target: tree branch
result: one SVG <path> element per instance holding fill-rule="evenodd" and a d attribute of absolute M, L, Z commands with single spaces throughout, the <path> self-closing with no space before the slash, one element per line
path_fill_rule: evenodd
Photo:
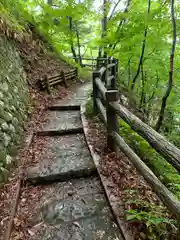
<path fill-rule="evenodd" d="M 145 28 L 144 33 L 144 39 L 142 43 L 141 54 L 139 61 L 138 68 L 136 74 L 133 79 L 132 82 L 131 86 L 131 90 L 133 90 L 137 79 L 139 75 L 142 63 L 143 63 L 144 54 L 146 45 L 146 41 L 148 29 L 148 24 Z M 148 0 L 148 11 L 147 13 L 149 16 L 151 4 L 151 0 Z"/>
<path fill-rule="evenodd" d="M 129 7 L 131 2 L 131 0 L 128 0 L 127 3 L 126 7 L 125 8 L 123 13 L 129 12 L 128 11 Z M 119 32 L 120 28 L 125 21 L 126 20 L 121 20 L 119 23 L 118 28 L 117 26 L 116 34 Z M 112 48 L 114 50 L 115 49 L 117 44 L 119 41 L 118 39 L 114 44 L 110 44 L 109 47 L 110 48 Z"/>
<path fill-rule="evenodd" d="M 165 110 L 166 108 L 167 100 L 171 92 L 173 84 L 173 80 L 174 64 L 174 56 L 176 44 L 176 23 L 174 9 L 174 0 L 171 0 L 171 14 L 172 28 L 173 32 L 172 47 L 170 57 L 170 63 L 169 78 L 166 90 L 162 99 L 161 107 L 159 115 L 155 128 L 156 131 L 159 131 L 162 125 L 164 117 Z"/>
<path fill-rule="evenodd" d="M 156 71 L 156 82 L 155 87 L 152 93 L 152 94 L 148 100 L 147 100 L 146 104 L 150 102 L 154 97 L 156 90 L 158 86 L 159 81 L 160 79 L 158 75 L 158 71 Z"/>
<path fill-rule="evenodd" d="M 111 20 L 117 7 L 121 1 L 122 0 L 118 0 L 113 9 L 111 13 L 109 18 L 107 19 L 110 20 Z"/>
<path fill-rule="evenodd" d="M 77 21 L 76 20 L 75 25 L 76 36 L 77 40 L 78 52 L 79 57 L 78 55 L 79 59 L 79 61 L 80 67 L 82 65 L 81 54 L 80 38 L 79 34 Z"/>

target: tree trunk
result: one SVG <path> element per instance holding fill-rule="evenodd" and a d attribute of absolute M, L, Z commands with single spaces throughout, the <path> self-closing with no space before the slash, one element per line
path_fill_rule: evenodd
<path fill-rule="evenodd" d="M 107 0 L 104 0 L 103 5 L 103 16 L 104 14 L 103 22 L 103 26 L 102 24 L 103 30 L 102 28 L 103 39 L 106 37 L 107 33 Z M 107 46 L 104 46 L 104 51 L 103 55 L 105 56 L 102 56 L 106 58 L 107 56 Z"/>
<path fill-rule="evenodd" d="M 140 103 L 139 110 L 141 110 L 143 104 L 144 90 L 144 78 L 143 65 L 141 65 L 141 94 Z"/>
<path fill-rule="evenodd" d="M 53 2 L 53 0 L 47 0 L 48 5 L 52 6 Z"/>
<path fill-rule="evenodd" d="M 150 103 L 151 101 L 152 100 L 153 100 L 156 90 L 158 86 L 159 81 L 160 79 L 158 75 L 158 71 L 156 71 L 156 82 L 155 87 L 152 93 L 152 94 L 146 103 Z"/>
<path fill-rule="evenodd" d="M 131 78 L 131 58 L 129 58 L 128 63 L 128 89 L 130 84 Z"/>
<path fill-rule="evenodd" d="M 124 10 L 124 13 L 128 12 L 129 7 L 131 2 L 131 0 L 128 0 L 127 3 L 127 4 Z M 121 20 L 119 23 L 118 27 L 117 28 L 116 33 L 118 33 L 120 29 L 120 28 L 123 24 L 125 21 L 126 20 Z M 117 44 L 119 41 L 118 39 L 114 44 L 110 44 L 109 47 L 110 48 L 112 48 L 114 50 L 115 49 Z"/>
<path fill-rule="evenodd" d="M 81 67 L 82 65 L 82 58 L 81 60 L 82 56 L 81 58 L 81 52 L 80 39 L 78 28 L 77 21 L 76 22 L 76 33 L 77 41 L 78 51 L 79 63 Z"/>
<path fill-rule="evenodd" d="M 170 65 L 169 78 L 167 87 L 164 95 L 162 99 L 161 107 L 158 119 L 155 127 L 156 131 L 159 131 L 162 125 L 164 117 L 167 101 L 168 98 L 171 92 L 173 83 L 173 79 L 174 65 L 174 56 L 176 44 L 176 23 L 174 11 L 174 0 L 171 0 L 171 16 L 173 32 L 173 36 L 172 47 L 170 57 Z"/>
<path fill-rule="evenodd" d="M 75 60 L 75 62 L 79 63 L 78 62 L 78 61 L 76 53 L 74 46 L 73 37 L 73 32 L 72 17 L 71 16 L 67 17 L 69 18 L 69 23 L 70 37 L 70 41 L 71 49 L 73 56 Z"/>
<path fill-rule="evenodd" d="M 133 90 L 137 79 L 138 77 L 140 72 L 141 66 L 143 63 L 144 54 L 146 45 L 146 41 L 148 30 L 148 24 L 145 28 L 144 33 L 144 39 L 142 43 L 141 55 L 139 61 L 138 68 L 136 74 L 133 79 L 132 82 L 131 86 L 131 90 Z M 148 10 L 147 12 L 148 16 L 149 16 L 151 4 L 151 0 L 148 0 Z"/>
<path fill-rule="evenodd" d="M 103 0 L 103 15 L 102 24 L 102 28 L 101 39 L 104 39 L 106 35 L 107 29 L 107 9 L 106 4 L 107 6 L 107 0 Z M 107 57 L 107 53 L 105 45 L 104 47 L 100 46 L 98 52 L 98 57 L 101 58 L 102 56 L 102 51 L 103 53 L 103 57 Z"/>

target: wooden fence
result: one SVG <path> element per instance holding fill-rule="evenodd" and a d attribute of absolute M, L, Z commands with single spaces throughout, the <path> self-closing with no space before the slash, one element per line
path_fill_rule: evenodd
<path fill-rule="evenodd" d="M 123 106 L 119 102 L 118 90 L 116 89 L 117 67 L 118 63 L 116 59 L 108 59 L 104 62 L 99 58 L 97 65 L 99 69 L 93 72 L 93 109 L 95 114 L 99 114 L 102 121 L 106 124 L 107 130 L 107 147 L 113 151 L 116 151 L 118 146 L 122 150 L 138 171 L 144 178 L 151 187 L 152 189 L 167 207 L 176 217 L 180 226 L 180 203 L 168 189 L 161 182 L 155 175 L 137 155 L 133 151 L 126 143 L 123 139 L 119 134 L 120 130 L 118 126 L 118 116 L 124 120 L 131 128 L 141 136 L 180 173 L 180 150 L 168 141 L 168 140 L 142 121 Z M 180 239 L 180 227 L 178 231 L 178 239 Z M 100 60 L 102 63 L 101 65 Z"/>
<path fill-rule="evenodd" d="M 103 64 L 105 65 L 109 60 L 110 62 L 110 58 L 102 58 L 96 59 L 98 58 L 83 57 L 72 57 L 72 59 L 74 59 L 78 60 L 79 64 L 80 62 L 81 67 L 92 67 L 90 68 L 95 69 L 99 67 L 99 64 L 103 65 Z M 90 62 L 89 61 L 92 63 L 84 63 L 83 60 Z"/>
<path fill-rule="evenodd" d="M 74 69 L 72 69 L 67 72 L 62 71 L 58 74 L 51 76 L 46 75 L 39 81 L 41 81 L 41 85 L 42 89 L 46 90 L 50 95 L 51 89 L 51 87 L 56 85 L 60 83 L 64 83 L 67 88 L 67 81 L 71 79 L 77 78 L 78 74 L 78 72 L 77 68 Z"/>

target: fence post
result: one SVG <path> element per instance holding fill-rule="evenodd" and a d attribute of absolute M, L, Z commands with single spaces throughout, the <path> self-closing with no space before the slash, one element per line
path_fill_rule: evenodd
<path fill-rule="evenodd" d="M 115 151 L 116 151 L 116 144 L 113 138 L 112 139 L 111 133 L 114 131 L 118 132 L 118 121 L 116 113 L 111 107 L 109 104 L 109 102 L 117 101 L 118 99 L 118 90 L 108 90 L 106 93 L 106 107 L 107 125 L 107 146 L 110 150 Z"/>
<path fill-rule="evenodd" d="M 45 79 L 44 77 L 46 89 L 49 95 L 50 94 L 51 94 L 49 82 L 47 75 L 45 75 Z"/>
<path fill-rule="evenodd" d="M 62 78 L 66 88 L 68 87 L 65 74 L 63 70 L 62 69 L 61 74 Z"/>
<path fill-rule="evenodd" d="M 97 97 L 98 99 L 98 89 L 96 85 L 95 80 L 96 78 L 100 78 L 101 76 L 99 71 L 94 71 L 93 74 L 93 111 L 95 115 L 98 113 L 97 105 L 96 100 Z"/>
<path fill-rule="evenodd" d="M 104 61 L 103 65 L 106 69 L 103 75 L 102 76 L 102 82 L 106 83 L 105 84 L 105 87 L 107 87 L 107 82 L 108 72 L 107 68 L 108 62 L 108 58 L 105 60 Z"/>
<path fill-rule="evenodd" d="M 78 79 L 78 67 L 75 68 L 76 72 L 76 76 Z"/>
<path fill-rule="evenodd" d="M 112 61 L 112 63 L 115 63 L 115 67 L 114 65 L 111 69 L 111 76 L 115 76 L 114 77 L 111 81 L 110 88 L 112 89 L 116 89 L 116 81 L 117 77 L 116 66 L 116 59 L 113 58 Z"/>
<path fill-rule="evenodd" d="M 99 67 L 99 57 L 97 57 L 97 61 L 96 68 L 98 71 Z"/>
<path fill-rule="evenodd" d="M 119 67 L 119 59 L 115 59 L 116 63 L 116 79 L 118 79 L 118 75 Z"/>

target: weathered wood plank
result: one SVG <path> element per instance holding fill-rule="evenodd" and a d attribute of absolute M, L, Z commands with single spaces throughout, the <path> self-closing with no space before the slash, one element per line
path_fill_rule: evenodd
<path fill-rule="evenodd" d="M 93 64 L 88 64 L 84 63 L 82 64 L 85 68 L 85 66 L 89 67 L 93 67 L 97 65 Z"/>
<path fill-rule="evenodd" d="M 106 69 L 104 66 L 100 68 L 99 71 L 101 76 L 105 73 Z"/>
<path fill-rule="evenodd" d="M 57 80 L 62 79 L 62 76 L 61 75 L 57 75 L 53 77 L 48 77 L 48 79 L 49 83 L 53 82 Z"/>
<path fill-rule="evenodd" d="M 116 144 L 114 140 L 111 135 L 111 133 L 115 131 L 115 132 L 119 132 L 118 126 L 118 122 L 116 113 L 111 107 L 109 104 L 111 101 L 117 101 L 118 99 L 118 91 L 116 90 L 108 90 L 106 93 L 106 107 L 107 125 L 107 146 L 110 150 L 115 151 L 116 151 Z"/>
<path fill-rule="evenodd" d="M 106 91 L 107 91 L 105 87 L 100 79 L 101 78 L 95 78 L 95 83 L 97 87 L 103 98 L 104 99 L 106 99 L 106 94 L 105 96 Z"/>
<path fill-rule="evenodd" d="M 49 80 L 48 82 L 48 78 L 49 77 L 45 76 L 44 80 L 46 88 L 46 89 L 49 95 L 51 93 L 50 89 Z"/>
<path fill-rule="evenodd" d="M 108 77 L 108 81 L 110 81 L 116 77 L 113 75 Z"/>
<path fill-rule="evenodd" d="M 62 78 L 60 79 L 49 83 L 50 86 L 53 86 L 64 81 L 63 80 Z"/>
<path fill-rule="evenodd" d="M 101 101 L 99 98 L 96 98 L 96 104 L 98 108 L 99 116 L 105 125 L 106 124 L 107 124 L 106 110 Z"/>
<path fill-rule="evenodd" d="M 75 77 L 76 75 L 76 73 L 74 72 L 72 73 L 64 73 L 64 76 L 67 77 Z"/>
<path fill-rule="evenodd" d="M 116 142 L 119 147 L 125 154 L 133 164 L 135 167 L 144 178 L 151 187 L 152 189 L 167 207 L 176 217 L 180 222 L 180 203 L 174 196 L 160 181 L 154 174 L 146 165 L 133 151 L 126 143 L 123 139 L 118 133 L 114 132 L 113 131 L 112 136 Z"/>
<path fill-rule="evenodd" d="M 76 73 L 77 70 L 75 69 L 73 69 L 67 72 L 63 72 L 66 74 Z"/>
<path fill-rule="evenodd" d="M 61 71 L 61 75 L 64 83 L 66 87 L 68 87 L 67 83 L 66 79 L 67 81 L 67 77 L 65 75 L 64 71 Z"/>
<path fill-rule="evenodd" d="M 92 75 L 93 83 L 93 110 L 94 114 L 97 114 L 98 112 L 96 98 L 98 98 L 98 89 L 96 85 L 96 81 L 95 83 L 96 78 L 99 78 L 100 76 L 100 75 L 99 71 L 95 71 L 95 73 L 94 71 Z"/>
<path fill-rule="evenodd" d="M 70 74 L 70 76 L 66 76 L 66 80 L 69 80 L 76 77 L 76 75 L 71 76 Z"/>
<path fill-rule="evenodd" d="M 111 63 L 107 65 L 107 69 L 111 68 L 115 66 L 115 63 Z"/>
<path fill-rule="evenodd" d="M 143 122 L 128 110 L 120 104 L 116 102 L 111 102 L 110 104 L 111 106 L 116 112 L 131 128 L 145 139 L 146 139 L 151 146 L 166 159 L 169 163 L 175 167 L 178 172 L 180 172 L 180 150 L 168 141 L 165 137 L 161 135 L 149 126 Z"/>

